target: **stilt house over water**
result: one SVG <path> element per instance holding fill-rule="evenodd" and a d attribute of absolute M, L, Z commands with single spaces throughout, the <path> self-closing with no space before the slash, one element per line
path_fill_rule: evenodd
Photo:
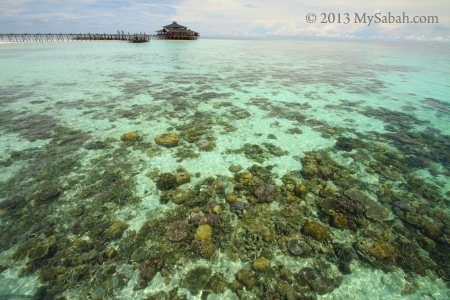
<path fill-rule="evenodd" d="M 157 38 L 160 39 L 183 40 L 195 40 L 199 38 L 199 33 L 196 32 L 191 30 L 186 27 L 179 24 L 175 21 L 173 21 L 173 23 L 169 25 L 164 26 L 161 30 L 157 31 Z"/>

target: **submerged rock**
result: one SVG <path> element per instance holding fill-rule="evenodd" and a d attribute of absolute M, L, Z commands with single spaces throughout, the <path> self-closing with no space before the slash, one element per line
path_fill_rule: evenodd
<path fill-rule="evenodd" d="M 436 225 L 432 223 L 425 220 L 420 220 L 417 226 L 426 236 L 434 240 L 437 240 L 441 235 L 442 234 L 440 228 Z"/>
<path fill-rule="evenodd" d="M 353 188 L 346 190 L 344 193 L 347 197 L 354 201 L 361 203 L 372 201 L 372 199 L 363 192 L 355 188 Z"/>
<path fill-rule="evenodd" d="M 345 191 L 344 194 L 353 201 L 363 206 L 365 210 L 365 213 L 367 217 L 377 221 L 385 221 L 393 219 L 393 214 L 386 208 L 373 200 L 367 195 L 363 192 L 357 189 L 353 188 Z"/>
<path fill-rule="evenodd" d="M 59 187 L 49 187 L 49 188 L 41 190 L 37 193 L 35 195 L 29 196 L 25 199 L 32 201 L 37 205 L 41 205 L 57 199 L 62 195 L 63 191 L 64 190 Z"/>
<path fill-rule="evenodd" d="M 149 253 L 148 253 L 147 249 L 143 248 L 138 248 L 133 252 L 131 256 L 131 260 L 135 262 L 139 262 L 144 260 L 148 258 L 149 257 Z"/>
<path fill-rule="evenodd" d="M 386 221 L 391 220 L 393 219 L 393 215 L 388 209 L 381 205 L 373 201 L 362 204 L 365 206 L 366 210 L 366 216 L 371 219 L 378 221 Z"/>
<path fill-rule="evenodd" d="M 147 286 L 147 285 L 154 277 L 164 266 L 165 262 L 159 259 L 154 259 L 152 260 L 146 260 L 142 263 L 139 266 L 139 270 L 140 272 L 138 285 L 134 288 L 137 289 L 141 289 Z"/>
<path fill-rule="evenodd" d="M 200 266 L 189 270 L 183 277 L 183 278 L 181 282 L 181 286 L 187 289 L 193 294 L 195 295 L 207 285 L 210 279 L 212 273 L 210 269 L 206 267 Z"/>
<path fill-rule="evenodd" d="M 301 269 L 297 275 L 299 283 L 303 285 L 308 285 L 315 292 L 319 294 L 324 294 L 332 292 L 335 289 L 342 283 L 342 277 L 340 276 L 335 277 L 330 274 L 326 269 L 314 269 L 310 267 L 306 267 Z"/>
<path fill-rule="evenodd" d="M 28 256 L 31 260 L 36 260 L 40 259 L 44 257 L 48 254 L 49 250 L 49 245 L 46 243 L 42 243 L 37 245 L 29 251 Z"/>
<path fill-rule="evenodd" d="M 310 281 L 310 287 L 317 293 L 323 295 L 331 292 L 339 286 L 342 282 L 343 278 L 340 276 L 337 277 L 323 276 Z"/>
<path fill-rule="evenodd" d="M 166 132 L 168 133 L 163 133 L 156 136 L 155 138 L 155 142 L 159 145 L 166 147 L 174 147 L 178 145 L 180 138 L 178 134 L 174 132 Z"/>

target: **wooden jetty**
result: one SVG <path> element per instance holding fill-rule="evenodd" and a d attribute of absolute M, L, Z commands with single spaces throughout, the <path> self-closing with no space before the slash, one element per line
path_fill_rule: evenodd
<path fill-rule="evenodd" d="M 153 35 L 148 35 L 144 33 L 137 34 L 133 34 L 121 32 L 118 31 L 116 34 L 93 34 L 89 33 L 85 34 L 84 33 L 74 34 L 62 34 L 64 33 L 56 34 L 34 34 L 24 33 L 20 34 L 14 33 L 4 34 L 0 34 L 0 41 L 4 42 L 21 43 L 37 43 L 56 42 L 79 41 L 125 41 L 133 43 L 139 43 L 148 42 L 152 39 Z"/>

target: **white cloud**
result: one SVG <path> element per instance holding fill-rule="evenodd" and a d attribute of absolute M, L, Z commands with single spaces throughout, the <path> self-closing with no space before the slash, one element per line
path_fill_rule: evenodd
<path fill-rule="evenodd" d="M 171 20 L 176 20 L 199 32 L 204 36 L 233 36 L 237 37 L 264 36 L 282 36 L 325 37 L 351 39 L 364 38 L 412 39 L 421 40 L 450 41 L 450 0 L 431 0 L 426 2 L 405 0 L 379 0 L 373 1 L 351 0 L 164 0 L 0 0 L 0 31 L 22 32 L 26 31 L 43 32 L 55 30 L 67 32 L 89 31 L 94 32 L 108 32 L 120 28 L 131 31 L 154 31 Z M 378 24 L 369 26 L 362 24 L 320 24 L 320 13 L 349 13 L 353 20 L 353 13 L 363 13 L 372 14 L 376 12 L 400 14 L 404 11 L 409 15 L 438 15 L 440 24 Z M 315 24 L 310 24 L 305 21 L 306 13 L 315 13 L 319 16 Z"/>
<path fill-rule="evenodd" d="M 286 36 L 309 36 L 342 38 L 355 37 L 367 38 L 381 35 L 393 39 L 416 36 L 423 40 L 450 40 L 450 26 L 449 17 L 446 12 L 450 11 L 450 0 L 435 0 L 412 3 L 408 0 L 398 0 L 394 2 L 390 0 L 368 1 L 342 0 L 325 0 L 321 1 L 313 0 L 261 0 L 257 1 L 249 0 L 183 0 L 175 6 L 177 13 L 173 18 L 189 25 L 194 29 L 206 35 L 253 36 L 263 35 Z M 421 15 L 438 15 L 441 28 L 445 28 L 444 32 L 435 32 L 434 24 L 380 24 L 368 26 L 364 24 L 322 24 L 317 21 L 313 24 L 308 24 L 305 20 L 306 13 L 349 13 L 353 21 L 353 13 L 363 13 L 372 14 L 378 11 L 384 13 L 391 12 L 396 15 L 405 12 L 410 16 Z"/>
<path fill-rule="evenodd" d="M 30 0 L 18 0 L 14 1 L 1 1 L 0 4 L 0 15 L 6 16 L 9 17 L 18 15 L 23 12 L 26 8 L 28 4 L 29 4 L 33 1 Z"/>

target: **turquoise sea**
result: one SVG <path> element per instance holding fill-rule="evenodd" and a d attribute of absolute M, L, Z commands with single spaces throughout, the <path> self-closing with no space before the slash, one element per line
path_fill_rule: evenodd
<path fill-rule="evenodd" d="M 326 41 L 201 40 L 195 41 L 152 41 L 146 44 L 106 42 L 79 42 L 0 45 L 0 299 L 450 299 L 450 49 L 449 45 Z"/>

